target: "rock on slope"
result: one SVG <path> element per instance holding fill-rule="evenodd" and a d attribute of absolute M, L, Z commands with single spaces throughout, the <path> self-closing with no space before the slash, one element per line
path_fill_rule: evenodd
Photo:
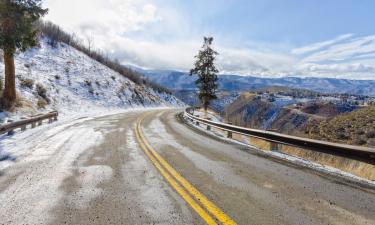
<path fill-rule="evenodd" d="M 64 115 L 107 110 L 107 111 L 133 107 L 174 106 L 182 106 L 183 104 L 171 94 L 155 92 L 152 88 L 138 85 L 130 80 L 75 49 L 63 43 L 59 43 L 56 48 L 50 46 L 47 42 L 47 38 L 41 38 L 39 47 L 31 49 L 24 53 L 17 54 L 16 59 L 16 77 L 17 89 L 20 93 L 22 106 L 16 115 L 25 115 L 37 113 L 37 111 L 58 110 Z M 2 61 L 0 64 L 0 74 L 4 75 L 4 66 Z M 15 114 L 3 113 L 2 117 L 11 116 L 16 117 Z"/>

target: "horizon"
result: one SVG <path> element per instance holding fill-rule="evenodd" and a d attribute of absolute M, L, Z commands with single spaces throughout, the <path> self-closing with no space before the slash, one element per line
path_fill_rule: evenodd
<path fill-rule="evenodd" d="M 222 74 L 233 74 L 272 78 L 285 77 L 318 77 L 357 80 L 375 80 L 375 30 L 371 28 L 371 22 L 375 17 L 367 9 L 375 6 L 375 2 L 369 1 L 340 1 L 336 0 L 328 2 L 306 1 L 302 2 L 291 0 L 280 2 L 271 0 L 237 1 L 195 1 L 183 2 L 175 0 L 156 0 L 124 1 L 84 0 L 74 3 L 75 7 L 67 9 L 70 5 L 69 1 L 45 0 L 45 6 L 50 9 L 46 19 L 57 24 L 69 32 L 74 32 L 86 43 L 87 39 L 91 39 L 97 49 L 103 50 L 113 58 L 119 59 L 121 63 L 154 70 L 171 70 L 188 71 L 193 65 L 194 57 L 202 45 L 203 36 L 214 36 L 214 47 L 220 54 L 216 62 Z M 69 10 L 69 18 L 65 15 Z M 86 13 L 82 18 L 82 11 Z"/>
<path fill-rule="evenodd" d="M 305 79 L 309 78 L 314 79 L 326 79 L 339 80 L 358 81 L 368 81 L 372 82 L 375 81 L 375 77 L 374 79 L 365 79 L 345 78 L 323 77 L 309 76 L 282 76 L 266 77 L 262 77 L 254 75 L 248 74 L 247 75 L 235 74 L 219 73 L 218 76 L 236 76 L 247 77 L 263 79 L 279 79 L 288 78 Z M 134 70 L 138 71 L 138 70 L 150 72 L 175 72 L 187 74 L 190 72 L 181 70 L 165 69 L 152 69 L 144 68 L 132 65 L 124 65 Z"/>

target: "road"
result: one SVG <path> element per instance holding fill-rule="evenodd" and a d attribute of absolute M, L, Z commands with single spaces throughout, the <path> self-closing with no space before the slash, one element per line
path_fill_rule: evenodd
<path fill-rule="evenodd" d="M 121 114 L 81 120 L 49 129 L 24 148 L 29 154 L 20 156 L 14 164 L 0 172 L 0 224 L 207 224 L 375 224 L 375 191 L 361 187 L 346 184 L 339 178 L 327 177 L 311 170 L 289 163 L 273 160 L 260 155 L 254 150 L 207 136 L 201 132 L 182 123 L 176 115 L 179 111 L 174 109 L 133 111 Z"/>

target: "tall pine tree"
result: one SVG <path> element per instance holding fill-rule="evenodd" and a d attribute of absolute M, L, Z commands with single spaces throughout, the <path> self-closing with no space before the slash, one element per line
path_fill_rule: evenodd
<path fill-rule="evenodd" d="M 204 37 L 204 44 L 202 48 L 196 56 L 195 55 L 196 61 L 194 65 L 196 67 L 190 71 L 190 75 L 198 75 L 198 78 L 195 83 L 199 89 L 199 98 L 203 106 L 206 112 L 209 105 L 211 101 L 217 98 L 216 93 L 218 86 L 217 82 L 218 80 L 217 73 L 219 72 L 215 65 L 215 61 L 217 54 L 219 53 L 212 49 L 212 45 L 213 39 L 212 37 Z"/>
<path fill-rule="evenodd" d="M 16 97 L 15 74 L 14 55 L 17 50 L 25 51 L 30 47 L 37 45 L 37 31 L 33 25 L 38 20 L 47 13 L 47 9 L 43 9 L 41 5 L 42 0 L 0 0 L 0 47 L 3 51 L 5 68 L 5 86 L 1 100 L 3 107 L 10 108 L 15 103 Z"/>

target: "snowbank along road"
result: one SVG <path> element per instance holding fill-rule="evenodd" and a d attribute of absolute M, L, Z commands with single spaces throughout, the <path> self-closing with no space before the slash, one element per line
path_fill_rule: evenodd
<path fill-rule="evenodd" d="M 27 132 L 20 134 L 26 136 L 19 142 L 18 151 L 0 161 L 1 170 L 0 179 L 0 224 L 375 224 L 375 191 L 358 186 L 345 184 L 340 178 L 326 177 L 316 172 L 292 164 L 265 158 L 242 146 L 225 142 L 206 136 L 182 123 L 177 116 L 180 111 L 173 109 L 156 110 L 130 111 L 125 113 L 95 118 L 82 118 L 73 122 L 55 125 L 27 136 Z M 5 162 L 11 158 L 13 162 Z"/>

